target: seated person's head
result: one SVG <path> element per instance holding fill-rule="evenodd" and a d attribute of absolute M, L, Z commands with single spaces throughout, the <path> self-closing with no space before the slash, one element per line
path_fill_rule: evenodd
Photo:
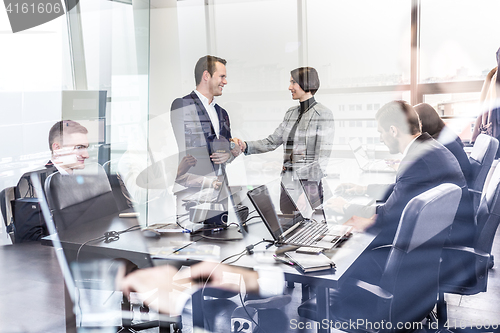
<path fill-rule="evenodd" d="M 49 132 L 49 145 L 52 155 L 52 162 L 72 175 L 74 169 L 81 169 L 85 168 L 85 160 L 90 157 L 87 150 L 89 146 L 87 135 L 88 132 L 86 128 L 77 122 L 69 120 L 62 120 L 53 125 Z"/>
<path fill-rule="evenodd" d="M 445 124 L 435 109 L 430 105 L 426 103 L 421 103 L 413 107 L 419 116 L 421 122 L 422 128 L 422 132 L 426 132 L 434 138 L 437 139 L 441 131 L 445 126 Z"/>
<path fill-rule="evenodd" d="M 380 134 L 380 141 L 384 143 L 389 149 L 390 153 L 395 154 L 403 151 L 405 146 L 404 143 L 411 141 L 413 137 L 421 133 L 421 125 L 418 115 L 412 106 L 403 101 L 393 101 L 386 104 L 379 109 L 375 116 L 378 124 L 377 129 Z"/>

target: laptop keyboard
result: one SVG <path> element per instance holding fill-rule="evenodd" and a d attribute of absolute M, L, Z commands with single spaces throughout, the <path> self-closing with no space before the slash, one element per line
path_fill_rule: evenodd
<path fill-rule="evenodd" d="M 328 225 L 324 223 L 309 222 L 306 227 L 304 227 L 297 232 L 288 239 L 287 238 L 286 243 L 292 244 L 303 245 L 310 245 L 316 242 L 319 236 L 327 234 L 328 229 Z"/>

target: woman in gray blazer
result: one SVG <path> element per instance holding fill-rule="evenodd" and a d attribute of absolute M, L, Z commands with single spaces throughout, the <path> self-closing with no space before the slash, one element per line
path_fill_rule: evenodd
<path fill-rule="evenodd" d="M 239 140 L 242 151 L 247 155 L 263 153 L 272 151 L 282 145 L 284 149 L 283 162 L 283 173 L 287 174 L 311 163 L 317 161 L 325 171 L 331 153 L 334 135 L 334 121 L 332 112 L 327 108 L 315 100 L 314 96 L 320 85 L 319 77 L 317 71 L 311 67 L 301 67 L 291 71 L 291 75 L 289 89 L 292 94 L 292 99 L 299 101 L 299 105 L 291 107 L 286 113 L 282 122 L 271 135 L 264 139 L 246 142 Z M 318 175 L 310 175 L 309 179 Z"/>

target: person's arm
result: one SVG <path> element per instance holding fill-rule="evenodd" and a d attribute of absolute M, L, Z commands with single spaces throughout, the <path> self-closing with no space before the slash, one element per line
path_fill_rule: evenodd
<path fill-rule="evenodd" d="M 244 145 L 241 147 L 245 154 L 245 155 L 265 153 L 274 150 L 283 144 L 283 136 L 288 124 L 291 113 L 291 108 L 285 115 L 284 119 L 271 135 L 264 139 L 253 141 L 243 141 Z"/>
<path fill-rule="evenodd" d="M 184 102 L 182 98 L 178 98 L 173 101 L 171 108 L 170 115 L 171 125 L 174 133 L 178 148 L 178 152 L 185 154 L 186 150 L 186 139 L 184 115 L 186 106 L 184 106 Z M 194 111 L 196 106 L 193 106 Z M 185 156 L 180 156 L 181 158 Z"/>
<path fill-rule="evenodd" d="M 335 126 L 334 121 L 333 114 L 330 110 L 325 107 L 321 105 L 320 111 L 322 116 L 317 120 L 316 135 L 316 143 L 315 150 L 314 159 L 318 161 L 323 170 L 326 170 L 332 150 L 334 138 L 335 130 Z"/>
<path fill-rule="evenodd" d="M 225 283 L 229 275 L 238 275 L 244 281 L 246 291 L 250 293 L 259 293 L 266 297 L 281 294 L 284 286 L 284 275 L 279 267 L 261 267 L 253 270 L 212 262 L 202 262 L 190 267 L 190 278 L 176 279 L 177 269 L 167 265 L 137 270 L 120 279 L 117 283 L 126 296 L 133 292 L 137 292 L 149 306 L 162 313 L 173 315 L 179 315 L 188 297 L 197 290 L 207 286 L 240 292 L 240 285 L 235 283 Z M 156 289 L 158 297 L 154 299 L 147 299 L 144 294 Z M 182 293 L 182 286 L 190 282 L 194 287 L 187 293 Z"/>

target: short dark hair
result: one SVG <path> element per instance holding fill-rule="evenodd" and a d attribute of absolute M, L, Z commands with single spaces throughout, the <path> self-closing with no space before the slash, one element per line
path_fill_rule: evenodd
<path fill-rule="evenodd" d="M 384 130 L 389 131 L 390 126 L 394 126 L 408 134 L 414 135 L 420 133 L 421 133 L 421 123 L 418 114 L 411 105 L 401 100 L 396 100 L 383 105 L 377 112 L 375 116 L 379 124 Z"/>
<path fill-rule="evenodd" d="M 63 146 L 63 134 L 69 134 L 78 133 L 87 134 L 88 130 L 83 126 L 77 122 L 70 120 L 63 120 L 54 124 L 51 128 L 49 132 L 49 147 L 52 153 L 53 151 L 52 146 L 54 142 L 58 142 Z"/>
<path fill-rule="evenodd" d="M 201 57 L 196 64 L 194 73 L 195 75 L 195 79 L 196 85 L 200 85 L 201 79 L 205 70 L 209 72 L 210 75 L 214 75 L 213 74 L 216 70 L 216 63 L 218 62 L 224 64 L 222 65 L 226 65 L 227 61 L 224 59 L 217 57 L 209 55 L 203 57 Z"/>
<path fill-rule="evenodd" d="M 319 76 L 317 72 L 314 68 L 310 67 L 301 67 L 295 69 L 291 71 L 291 76 L 299 85 L 305 92 L 310 92 L 314 95 L 320 87 L 320 83 Z"/>

